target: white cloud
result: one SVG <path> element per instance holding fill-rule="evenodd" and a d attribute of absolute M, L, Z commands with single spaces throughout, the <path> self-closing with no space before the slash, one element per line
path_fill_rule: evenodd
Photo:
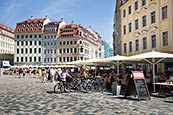
<path fill-rule="evenodd" d="M 42 10 L 42 14 L 47 15 L 53 17 L 55 17 L 64 15 L 68 16 L 66 15 L 73 15 L 73 13 L 72 8 L 77 4 L 75 3 L 79 0 L 69 0 L 71 1 L 67 0 L 52 0 L 54 1 L 49 1 L 46 6 L 47 6 L 46 8 Z"/>
<path fill-rule="evenodd" d="M 12 13 L 12 11 L 13 13 L 16 5 L 16 0 L 12 0 L 12 2 L 10 3 L 8 7 L 6 7 L 4 11 L 5 11 L 4 14 L 3 16 L 2 14 L 2 20 L 8 19 L 8 18 Z"/>

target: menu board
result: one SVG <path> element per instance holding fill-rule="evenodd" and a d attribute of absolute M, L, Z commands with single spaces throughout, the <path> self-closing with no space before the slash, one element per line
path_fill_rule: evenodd
<path fill-rule="evenodd" d="M 145 79 L 134 79 L 136 90 L 136 91 L 138 95 L 139 101 L 140 99 L 144 99 L 149 98 L 150 100 L 150 97 L 148 89 L 146 84 Z"/>
<path fill-rule="evenodd" d="M 132 72 L 132 76 L 131 80 L 129 80 L 128 86 L 125 96 L 126 97 L 128 93 L 129 96 L 134 89 L 135 88 L 136 93 L 138 96 L 138 98 L 139 100 L 144 99 L 150 99 L 150 96 L 147 85 L 145 81 L 145 76 L 144 78 L 143 72 L 139 71 L 134 71 Z"/>

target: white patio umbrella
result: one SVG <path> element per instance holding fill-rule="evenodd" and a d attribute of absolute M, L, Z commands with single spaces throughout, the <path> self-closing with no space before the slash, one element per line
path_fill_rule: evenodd
<path fill-rule="evenodd" d="M 116 56 L 105 58 L 96 58 L 88 60 L 80 60 L 67 63 L 66 64 L 81 65 L 95 65 L 96 67 L 96 63 L 97 64 L 109 63 L 116 62 L 117 68 L 117 73 L 119 73 L 119 69 L 120 61 L 124 61 L 122 60 L 126 61 L 130 59 L 129 58 L 125 56 L 116 55 Z"/>
<path fill-rule="evenodd" d="M 19 67 L 26 68 L 29 66 L 27 65 L 22 65 Z"/>
<path fill-rule="evenodd" d="M 11 66 L 11 68 L 19 68 L 19 66 L 18 65 L 15 65 Z"/>
<path fill-rule="evenodd" d="M 105 58 L 99 59 L 95 58 L 97 59 L 86 60 L 86 62 L 90 63 L 94 63 L 96 66 L 97 62 L 98 64 L 101 63 L 99 64 L 105 63 L 109 63 L 116 62 L 117 68 L 117 72 L 119 75 L 119 69 L 120 61 L 125 61 L 129 60 L 129 58 L 125 56 L 116 55 L 116 56 Z"/>
<path fill-rule="evenodd" d="M 119 70 L 120 62 L 123 61 L 128 61 L 129 59 L 130 58 L 126 56 L 116 55 L 117 56 L 110 57 L 105 60 L 110 61 L 112 61 L 116 62 L 117 68 L 117 72 L 119 75 Z"/>
<path fill-rule="evenodd" d="M 92 66 L 93 62 L 92 64 L 91 60 L 79 60 L 75 61 L 66 63 L 66 65 L 90 65 L 91 64 Z"/>
<path fill-rule="evenodd" d="M 128 57 L 130 58 L 128 59 L 136 60 L 134 59 L 140 60 L 138 59 L 144 60 L 149 63 L 152 64 L 153 74 L 152 72 L 153 78 L 153 90 L 155 93 L 155 64 L 156 64 L 167 58 L 173 58 L 173 54 L 160 52 L 157 52 L 153 50 L 154 51 L 149 52 L 136 55 Z M 159 60 L 156 60 L 157 59 Z"/>
<path fill-rule="evenodd" d="M 29 67 L 34 67 L 34 65 L 29 65 Z"/>
<path fill-rule="evenodd" d="M 102 59 L 102 62 L 114 62 L 112 61 L 116 62 L 117 68 L 117 72 L 119 75 L 119 69 L 120 61 L 128 61 L 129 59 L 129 57 L 125 56 L 118 55 L 114 56 Z M 131 60 L 132 60 L 132 59 L 131 58 Z"/>
<path fill-rule="evenodd" d="M 73 61 L 73 62 L 66 63 L 66 65 L 94 65 L 95 67 L 96 68 L 96 64 L 98 64 L 98 63 L 104 63 L 104 62 L 107 62 L 104 59 L 100 59 L 100 58 L 89 59 L 89 60 L 78 60 L 78 61 Z M 95 69 L 95 75 L 96 75 L 96 69 Z M 107 61 L 108 62 L 108 61 Z"/>

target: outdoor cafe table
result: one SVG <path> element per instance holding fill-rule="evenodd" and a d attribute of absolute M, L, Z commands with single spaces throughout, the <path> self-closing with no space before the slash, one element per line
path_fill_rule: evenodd
<path fill-rule="evenodd" d="M 155 83 L 155 85 L 166 86 L 168 86 L 173 87 L 173 82 L 172 84 L 170 83 Z M 169 91 L 171 92 L 171 96 L 173 100 L 173 91 Z"/>
<path fill-rule="evenodd" d="M 173 82 L 172 84 L 170 83 L 154 83 L 157 85 L 161 85 L 168 86 L 172 86 L 173 88 Z"/>

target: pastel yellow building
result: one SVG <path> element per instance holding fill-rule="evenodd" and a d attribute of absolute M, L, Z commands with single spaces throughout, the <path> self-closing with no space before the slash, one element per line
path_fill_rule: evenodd
<path fill-rule="evenodd" d="M 121 41 L 122 55 L 126 55 L 128 56 L 146 52 L 153 50 L 165 52 L 173 53 L 173 4 L 173 0 L 123 0 L 120 8 L 121 12 Z"/>

